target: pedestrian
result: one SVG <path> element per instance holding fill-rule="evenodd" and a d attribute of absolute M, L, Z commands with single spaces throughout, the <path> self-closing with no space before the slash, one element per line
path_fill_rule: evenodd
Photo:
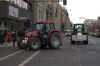
<path fill-rule="evenodd" d="M 12 35 L 13 46 L 14 48 L 15 44 L 17 37 L 16 31 L 14 31 L 13 30 Z"/>
<path fill-rule="evenodd" d="M 3 32 L 3 39 L 5 43 L 6 45 L 7 43 L 7 29 L 5 28 Z"/>
<path fill-rule="evenodd" d="M 11 40 L 11 32 L 9 30 L 7 33 L 7 42 L 10 42 Z"/>
<path fill-rule="evenodd" d="M 0 30 L 0 44 L 3 44 L 3 30 Z"/>
<path fill-rule="evenodd" d="M 0 30 L 0 44 L 3 44 L 3 30 Z"/>
<path fill-rule="evenodd" d="M 18 30 L 18 35 L 19 37 L 23 37 L 25 34 L 25 32 L 21 30 L 19 32 Z"/>
<path fill-rule="evenodd" d="M 0 45 L 1 43 L 1 29 L 0 31 Z"/>

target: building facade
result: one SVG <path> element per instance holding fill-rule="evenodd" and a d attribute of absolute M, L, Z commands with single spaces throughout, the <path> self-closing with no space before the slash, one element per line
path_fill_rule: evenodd
<path fill-rule="evenodd" d="M 71 24 L 67 10 L 68 9 L 62 8 L 61 13 L 61 17 L 62 27 L 62 31 L 69 30 L 71 29 Z"/>
<path fill-rule="evenodd" d="M 52 0 L 33 0 L 29 1 L 27 0 L 23 0 L 26 2 L 30 4 L 31 5 L 33 6 L 30 8 L 27 8 L 30 10 L 32 8 L 32 11 L 30 11 L 31 13 L 31 17 L 30 17 L 32 22 L 38 22 L 42 20 L 53 19 L 55 19 L 57 16 L 57 11 L 56 13 L 58 6 L 59 8 L 58 3 L 59 5 L 59 0 L 54 0 L 56 1 Z M 55 16 L 55 14 L 56 14 L 56 15 Z"/>
<path fill-rule="evenodd" d="M 30 13 L 31 17 L 30 17 L 32 22 L 35 23 L 33 22 L 38 22 L 49 19 L 52 20 L 56 21 L 55 22 L 55 28 L 60 31 L 62 30 L 60 29 L 67 29 L 68 28 L 69 30 L 70 26 L 70 21 L 67 10 L 62 8 L 60 4 L 59 5 L 59 0 L 34 0 L 28 1 L 30 0 L 23 0 L 28 3 L 31 7 L 27 8 L 29 9 L 31 14 Z M 65 26 L 62 26 L 62 22 L 63 24 Z M 63 27 L 65 28 L 62 28 Z"/>
<path fill-rule="evenodd" d="M 28 4 L 21 0 L 0 0 L 0 29 L 2 29 L 6 28 L 11 31 L 14 30 L 18 30 L 16 31 L 23 29 L 25 26 L 25 24 L 23 23 L 27 22 L 27 19 L 22 19 L 23 16 L 24 18 L 28 16 L 27 5 Z"/>
<path fill-rule="evenodd" d="M 98 17 L 97 18 L 97 30 L 96 30 L 98 33 L 98 37 L 100 37 L 100 16 Z"/>
<path fill-rule="evenodd" d="M 98 34 L 97 29 L 97 20 L 95 19 L 85 19 L 84 24 L 88 33 L 91 35 L 95 35 L 96 36 Z"/>
<path fill-rule="evenodd" d="M 47 1 L 43 0 L 30 0 L 32 1 L 26 0 L 22 0 L 24 1 L 28 4 L 28 8 L 27 8 L 29 13 L 30 19 L 30 20 L 32 23 L 37 22 L 38 22 L 45 19 L 46 17 L 46 9 Z"/>

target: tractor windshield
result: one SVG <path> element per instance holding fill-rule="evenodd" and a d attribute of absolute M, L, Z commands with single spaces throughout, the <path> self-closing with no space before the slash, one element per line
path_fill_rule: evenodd
<path fill-rule="evenodd" d="M 39 30 L 39 31 L 43 31 L 43 24 L 41 23 L 37 23 L 33 25 L 33 28 Z"/>
<path fill-rule="evenodd" d="M 74 25 L 74 34 L 79 34 L 77 33 L 83 34 L 84 32 L 84 26 L 80 24 L 76 25 Z"/>

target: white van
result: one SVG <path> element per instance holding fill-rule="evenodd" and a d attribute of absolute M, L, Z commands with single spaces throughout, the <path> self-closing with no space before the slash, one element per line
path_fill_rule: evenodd
<path fill-rule="evenodd" d="M 72 28 L 71 37 L 71 44 L 75 44 L 75 42 L 81 42 L 85 44 L 88 44 L 88 35 L 86 31 L 85 33 L 85 29 L 84 24 L 74 24 Z"/>

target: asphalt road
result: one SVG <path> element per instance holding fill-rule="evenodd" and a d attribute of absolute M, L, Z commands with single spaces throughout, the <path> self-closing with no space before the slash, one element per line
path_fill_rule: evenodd
<path fill-rule="evenodd" d="M 64 37 L 63 40 L 63 46 L 58 49 L 48 49 L 50 48 L 41 49 L 38 51 L 31 51 L 27 49 L 28 50 L 21 50 L 17 47 L 0 47 L 0 66 L 100 66 L 100 43 L 99 45 L 100 41 L 100 38 L 96 38 L 91 36 L 89 36 L 89 43 L 88 45 L 82 44 L 71 45 L 70 42 L 70 38 L 68 37 Z"/>

